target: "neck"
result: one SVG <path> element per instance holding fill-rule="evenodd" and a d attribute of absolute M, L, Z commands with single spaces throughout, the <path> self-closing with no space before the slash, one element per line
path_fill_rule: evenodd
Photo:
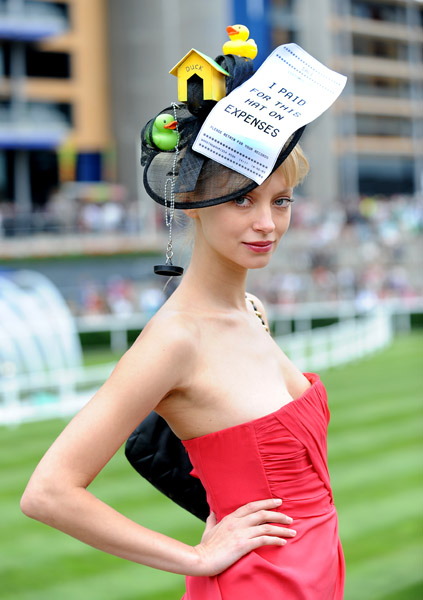
<path fill-rule="evenodd" d="M 200 306 L 211 306 L 215 308 L 246 310 L 245 300 L 246 282 L 248 270 L 229 261 L 209 248 L 205 249 L 202 245 L 196 242 L 190 264 L 179 287 L 181 293 L 189 293 L 190 301 Z"/>

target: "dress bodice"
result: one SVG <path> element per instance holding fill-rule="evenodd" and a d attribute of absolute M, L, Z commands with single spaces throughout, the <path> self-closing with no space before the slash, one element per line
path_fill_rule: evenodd
<path fill-rule="evenodd" d="M 289 402 L 276 411 L 257 419 L 183 442 L 194 466 L 193 475 L 200 478 L 207 492 L 209 505 L 219 520 L 243 504 L 255 500 L 273 497 L 283 498 L 283 512 L 291 511 L 291 517 L 328 510 L 333 501 L 326 464 L 326 435 L 329 416 L 325 389 L 318 375 L 306 373 L 311 385 L 299 398 Z"/>
<path fill-rule="evenodd" d="M 187 593 L 183 600 L 257 600 L 257 598 L 293 600 L 341 600 L 343 592 L 344 567 L 342 549 L 339 541 L 337 517 L 334 505 L 327 466 L 326 434 L 330 416 L 325 388 L 317 374 L 305 373 L 311 385 L 300 397 L 287 403 L 276 411 L 259 418 L 198 437 L 183 442 L 194 468 L 192 474 L 200 478 L 206 490 L 208 502 L 218 521 L 248 502 L 275 497 L 283 499 L 282 507 L 276 509 L 295 519 L 292 526 L 298 533 L 283 546 L 263 546 L 245 556 L 220 575 L 213 577 L 187 577 Z"/>

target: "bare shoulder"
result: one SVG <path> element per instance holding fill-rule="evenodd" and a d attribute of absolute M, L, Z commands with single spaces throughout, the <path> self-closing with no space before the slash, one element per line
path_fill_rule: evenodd
<path fill-rule="evenodd" d="M 177 312 L 159 311 L 147 324 L 136 340 L 119 361 L 107 380 L 89 403 L 93 408 L 98 407 L 97 414 L 100 410 L 103 418 L 108 418 L 108 427 L 119 423 L 122 428 L 123 436 L 128 435 L 147 414 L 156 408 L 163 398 L 175 390 L 185 388 L 189 382 L 192 370 L 195 369 L 196 351 L 195 328 L 184 319 L 184 315 Z"/>
<path fill-rule="evenodd" d="M 258 297 L 253 294 L 246 292 L 246 296 L 249 301 L 253 302 L 257 309 L 261 314 L 263 319 L 268 327 L 269 327 L 268 319 L 267 316 L 265 308 L 262 302 Z"/>
<path fill-rule="evenodd" d="M 154 356 L 157 362 L 172 368 L 173 372 L 178 373 L 182 376 L 187 368 L 192 368 L 192 362 L 195 358 L 200 336 L 199 327 L 194 319 L 190 319 L 188 314 L 181 311 L 167 310 L 160 310 L 147 324 L 129 351 L 136 357 L 142 357 L 146 355 Z"/>

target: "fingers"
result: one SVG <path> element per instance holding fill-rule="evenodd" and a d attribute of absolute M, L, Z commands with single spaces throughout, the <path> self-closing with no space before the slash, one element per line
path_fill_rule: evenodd
<path fill-rule="evenodd" d="M 282 546 L 286 544 L 288 540 L 296 535 L 296 531 L 285 526 L 294 522 L 290 517 L 276 510 L 283 502 L 279 499 L 267 499 L 248 503 L 228 515 L 218 522 L 215 515 L 211 513 L 207 520 L 201 543 L 196 548 L 200 555 L 203 572 L 207 574 L 216 574 L 225 569 L 247 553 L 261 546 L 269 545 Z"/>
<path fill-rule="evenodd" d="M 249 515 L 249 514 L 257 512 L 261 510 L 269 510 L 274 509 L 282 505 L 282 499 L 273 498 L 272 499 L 268 499 L 250 502 L 242 506 L 235 511 L 233 514 L 240 517 Z"/>
<path fill-rule="evenodd" d="M 281 527 L 277 525 L 273 525 L 269 523 L 266 523 L 259 526 L 257 526 L 255 531 L 257 536 L 263 535 L 266 536 L 274 536 L 286 538 L 287 537 L 291 538 L 296 536 L 296 531 L 292 529 Z"/>
<path fill-rule="evenodd" d="M 283 538 L 275 536 L 258 536 L 249 540 L 248 551 L 249 552 L 263 546 L 284 546 L 287 544 L 287 540 Z"/>
<path fill-rule="evenodd" d="M 251 518 L 251 523 L 254 524 L 262 523 L 271 521 L 276 523 L 289 524 L 293 522 L 292 518 L 283 513 L 277 512 L 274 509 L 282 505 L 282 500 L 278 499 L 267 499 L 258 501 L 251 502 L 237 509 L 233 514 L 238 517 L 247 517 Z"/>
<path fill-rule="evenodd" d="M 273 538 L 275 537 L 279 538 L 292 537 L 296 536 L 296 530 L 279 526 L 292 524 L 293 519 L 283 513 L 273 510 L 282 504 L 281 499 L 268 499 L 248 503 L 233 513 L 237 518 L 245 520 L 249 527 L 251 527 L 251 531 L 256 539 L 262 536 Z M 269 539 L 265 543 L 271 543 Z"/>
<path fill-rule="evenodd" d="M 260 510 L 245 517 L 251 525 L 257 525 L 262 523 L 269 522 L 284 524 L 289 525 L 293 523 L 293 519 L 285 514 L 274 511 Z"/>
<path fill-rule="evenodd" d="M 281 505 L 282 501 L 277 499 L 268 499 L 248 503 L 241 507 L 228 516 L 224 519 L 232 529 L 240 529 L 249 531 L 249 537 L 254 538 L 262 536 L 273 537 L 294 537 L 297 532 L 293 529 L 282 526 L 294 523 L 292 518 L 274 509 Z"/>

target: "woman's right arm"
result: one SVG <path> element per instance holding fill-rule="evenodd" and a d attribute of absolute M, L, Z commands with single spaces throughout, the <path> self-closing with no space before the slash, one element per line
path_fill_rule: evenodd
<path fill-rule="evenodd" d="M 221 571 L 254 547 L 265 544 L 282 544 L 290 534 L 284 527 L 269 525 L 269 521 L 280 524 L 287 523 L 283 514 L 267 510 L 275 506 L 273 499 L 243 507 L 217 524 L 210 518 L 202 541 L 197 547 L 193 547 L 143 527 L 124 516 L 90 493 L 87 488 L 135 428 L 169 391 L 184 385 L 195 360 L 195 342 L 184 324 L 173 321 L 172 326 L 164 321 L 146 328 L 132 347 L 121 359 L 110 377 L 90 401 L 72 420 L 43 457 L 30 480 L 21 501 L 21 506 L 24 513 L 105 552 L 139 563 L 176 573 L 196 575 L 210 575 Z"/>

